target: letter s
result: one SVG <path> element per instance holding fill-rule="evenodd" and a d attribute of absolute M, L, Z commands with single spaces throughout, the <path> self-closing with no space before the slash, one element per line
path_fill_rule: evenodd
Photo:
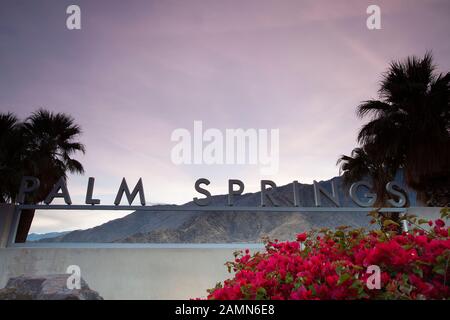
<path fill-rule="evenodd" d="M 395 207 L 401 207 L 405 206 L 406 202 L 406 197 L 404 193 L 394 189 L 394 187 L 400 189 L 402 188 L 396 183 L 397 182 L 392 181 L 386 184 L 386 191 L 391 194 L 397 197 L 398 197 L 398 201 L 392 200 L 394 199 L 389 199 L 388 202 L 391 205 Z"/>
<path fill-rule="evenodd" d="M 209 185 L 210 183 L 209 179 L 201 178 L 195 182 L 195 190 L 201 194 L 202 194 L 206 196 L 206 198 L 198 199 L 197 197 L 193 198 L 194 202 L 198 205 L 201 206 L 205 206 L 209 205 L 210 201 L 211 193 L 207 190 L 201 187 L 200 185 L 202 184 Z"/>

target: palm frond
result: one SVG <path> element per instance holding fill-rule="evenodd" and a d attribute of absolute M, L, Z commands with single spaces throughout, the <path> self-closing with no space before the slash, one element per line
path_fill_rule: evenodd
<path fill-rule="evenodd" d="M 357 108 L 357 113 L 358 117 L 362 118 L 368 115 L 372 114 L 376 117 L 382 116 L 381 115 L 389 112 L 393 107 L 389 104 L 385 102 L 377 100 L 368 100 L 360 104 Z"/>

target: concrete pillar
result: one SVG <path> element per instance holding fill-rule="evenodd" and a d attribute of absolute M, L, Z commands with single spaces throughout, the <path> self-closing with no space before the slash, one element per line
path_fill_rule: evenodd
<path fill-rule="evenodd" d="M 9 204 L 0 204 L 0 248 L 6 248 L 9 243 L 11 237 L 15 235 L 17 220 L 18 217 L 15 216 L 16 211 L 15 209 L 15 205 Z"/>

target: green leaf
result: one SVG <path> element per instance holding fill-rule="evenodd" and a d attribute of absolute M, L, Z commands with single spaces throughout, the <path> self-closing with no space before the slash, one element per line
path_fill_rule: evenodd
<path fill-rule="evenodd" d="M 419 268 L 416 268 L 412 271 L 420 277 L 423 278 L 423 270 Z"/>
<path fill-rule="evenodd" d="M 419 226 L 421 224 L 427 224 L 428 222 L 428 220 L 424 219 L 419 219 L 418 222 Z"/>
<path fill-rule="evenodd" d="M 380 230 L 373 230 L 374 234 L 375 233 L 380 237 L 384 236 L 385 234 Z"/>
<path fill-rule="evenodd" d="M 343 231 L 341 230 L 339 230 L 335 232 L 335 236 L 342 238 L 346 236 L 345 235 Z"/>
<path fill-rule="evenodd" d="M 444 270 L 443 266 L 436 266 L 433 268 L 433 272 L 434 272 L 440 275 L 445 275 L 445 268 Z"/>
<path fill-rule="evenodd" d="M 364 292 L 362 292 L 359 297 L 361 299 L 366 299 L 370 298 L 370 296 Z"/>
<path fill-rule="evenodd" d="M 267 292 L 265 288 L 263 287 L 259 287 L 256 292 L 256 298 L 257 300 L 261 300 L 265 298 L 267 294 Z"/>
<path fill-rule="evenodd" d="M 409 278 L 407 274 L 402 274 L 402 278 L 404 283 L 408 283 L 409 279 Z"/>
<path fill-rule="evenodd" d="M 300 288 L 303 284 L 304 279 L 303 277 L 299 277 L 295 283 L 294 287 L 296 290 Z"/>
<path fill-rule="evenodd" d="M 308 289 L 312 291 L 312 293 L 314 296 L 317 295 L 316 289 L 315 289 L 314 285 L 310 285 L 309 287 L 308 285 Z"/>
<path fill-rule="evenodd" d="M 388 219 L 383 222 L 383 226 L 386 227 L 390 225 L 394 225 L 398 226 L 400 225 L 392 220 Z"/>
<path fill-rule="evenodd" d="M 285 283 L 286 283 L 288 284 L 293 282 L 293 276 L 288 272 L 286 275 L 285 279 Z"/>
<path fill-rule="evenodd" d="M 341 285 L 342 284 L 350 278 L 350 275 L 347 273 L 343 273 L 345 274 L 342 274 L 339 278 L 337 285 Z"/>
<path fill-rule="evenodd" d="M 359 292 L 362 287 L 361 282 L 359 280 L 355 280 L 357 281 L 354 281 L 350 287 L 350 288 L 355 289 L 359 290 L 357 291 Z"/>
<path fill-rule="evenodd" d="M 336 273 L 340 274 L 342 270 L 343 272 L 344 268 L 344 267 L 340 265 L 337 265 L 335 269 Z"/>

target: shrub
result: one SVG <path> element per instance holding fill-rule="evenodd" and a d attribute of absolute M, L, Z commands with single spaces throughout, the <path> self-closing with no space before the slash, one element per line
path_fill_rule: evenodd
<path fill-rule="evenodd" d="M 226 263 L 229 272 L 234 272 L 234 277 L 217 284 L 215 288 L 208 290 L 208 299 L 230 300 L 235 299 L 414 299 L 447 299 L 450 295 L 449 281 L 450 237 L 450 228 L 446 227 L 443 219 L 448 219 L 449 209 L 442 211 L 441 218 L 433 222 L 408 216 L 408 222 L 412 230 L 398 234 L 392 231 L 353 229 L 343 226 L 334 230 L 326 229 L 316 230 L 298 235 L 296 241 L 284 242 L 265 240 L 265 251 L 252 254 L 248 250 L 235 252 L 235 260 Z M 380 268 L 380 289 L 370 289 L 367 283 L 373 280 L 372 274 L 366 269 L 373 264 Z M 390 220 L 383 224 L 395 223 Z"/>

